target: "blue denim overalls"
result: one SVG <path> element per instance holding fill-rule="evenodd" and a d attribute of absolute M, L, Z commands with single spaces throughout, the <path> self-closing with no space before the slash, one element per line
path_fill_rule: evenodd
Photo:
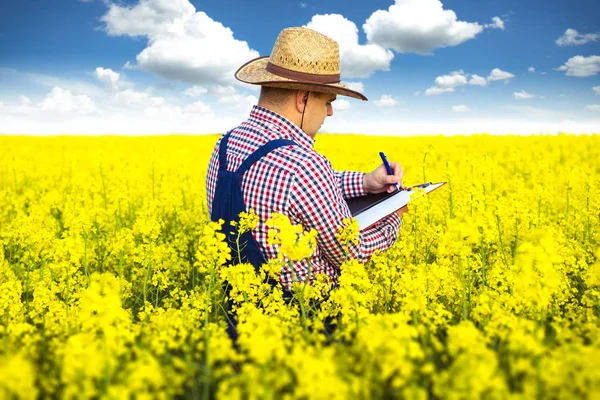
<path fill-rule="evenodd" d="M 236 244 L 237 228 L 230 225 L 231 221 L 239 222 L 239 213 L 247 211 L 241 188 L 243 174 L 258 160 L 276 148 L 284 146 L 297 145 L 294 141 L 283 139 L 272 140 L 260 147 L 246 158 L 235 172 L 227 170 L 226 152 L 230 131 L 223 136 L 219 149 L 219 167 L 215 191 L 212 206 L 211 221 L 224 220 L 222 231 L 226 235 L 226 239 L 230 246 L 232 259 L 229 264 L 233 265 L 244 262 L 252 264 L 258 274 L 261 267 L 266 261 L 251 231 L 244 232 L 240 237 L 240 259 L 238 259 L 238 250 Z M 228 326 L 228 334 L 235 343 L 237 339 L 236 327 L 237 323 L 235 315 L 229 311 Z M 274 286 L 280 283 L 269 279 L 269 283 Z M 230 311 L 232 305 L 230 300 L 229 307 Z M 286 290 L 283 297 L 287 295 Z"/>

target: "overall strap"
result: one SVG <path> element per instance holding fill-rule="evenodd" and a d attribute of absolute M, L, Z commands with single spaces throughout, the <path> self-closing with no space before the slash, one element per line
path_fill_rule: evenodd
<path fill-rule="evenodd" d="M 251 154 L 245 159 L 236 172 L 241 175 L 242 175 L 258 160 L 273 150 L 279 147 L 291 145 L 296 145 L 295 141 L 284 139 L 276 139 L 266 143 Z"/>
<path fill-rule="evenodd" d="M 226 156 L 227 144 L 229 137 L 229 136 L 232 131 L 229 131 L 225 134 L 224 134 L 221 140 L 219 148 L 219 171 L 227 171 L 227 160 Z"/>

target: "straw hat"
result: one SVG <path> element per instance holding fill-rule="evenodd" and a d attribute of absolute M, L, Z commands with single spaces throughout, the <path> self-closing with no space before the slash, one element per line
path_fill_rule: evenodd
<path fill-rule="evenodd" d="M 239 80 L 246 83 L 274 87 L 305 90 L 343 95 L 363 100 L 368 100 L 364 95 L 347 87 L 340 83 L 339 45 L 336 41 L 318 32 L 307 28 L 295 27 L 281 30 L 270 55 L 253 59 L 242 66 L 235 72 L 235 77 Z"/>

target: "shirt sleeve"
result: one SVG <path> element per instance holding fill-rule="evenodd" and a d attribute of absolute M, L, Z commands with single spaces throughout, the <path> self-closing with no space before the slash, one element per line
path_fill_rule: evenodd
<path fill-rule="evenodd" d="M 212 213 L 212 203 L 216 187 L 216 183 L 218 172 L 218 160 L 219 146 L 222 138 L 219 138 L 213 150 L 208 166 L 206 178 L 206 198 L 209 216 L 210 217 Z"/>
<path fill-rule="evenodd" d="M 317 244 L 325 260 L 338 269 L 346 257 L 344 244 L 340 243 L 336 236 L 338 228 L 343 225 L 343 219 L 351 217 L 336 175 L 327 159 L 317 154 L 313 154 L 295 174 L 290 194 L 289 212 L 292 217 L 302 224 L 306 230 L 314 229 L 318 232 L 317 239 Z M 352 243 L 348 247 L 350 257 L 355 258 L 362 262 L 367 262 L 376 250 L 384 250 L 388 248 L 395 242 L 400 224 L 400 218 L 394 213 L 368 229 L 361 231 L 358 244 Z M 357 179 L 355 174 L 353 179 Z"/>
<path fill-rule="evenodd" d="M 340 172 L 334 171 L 336 183 L 338 187 L 341 191 L 343 195 L 343 198 L 348 199 L 355 197 L 363 196 L 367 194 L 364 190 L 363 181 L 364 173 L 360 172 L 346 171 L 342 171 Z"/>

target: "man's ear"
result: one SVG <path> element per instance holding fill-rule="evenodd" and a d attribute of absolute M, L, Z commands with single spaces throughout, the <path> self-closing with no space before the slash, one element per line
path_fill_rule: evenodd
<path fill-rule="evenodd" d="M 304 111 L 305 105 L 307 103 L 308 99 L 309 92 L 304 90 L 299 90 L 296 92 L 295 101 L 295 105 L 298 112 L 301 113 Z"/>

